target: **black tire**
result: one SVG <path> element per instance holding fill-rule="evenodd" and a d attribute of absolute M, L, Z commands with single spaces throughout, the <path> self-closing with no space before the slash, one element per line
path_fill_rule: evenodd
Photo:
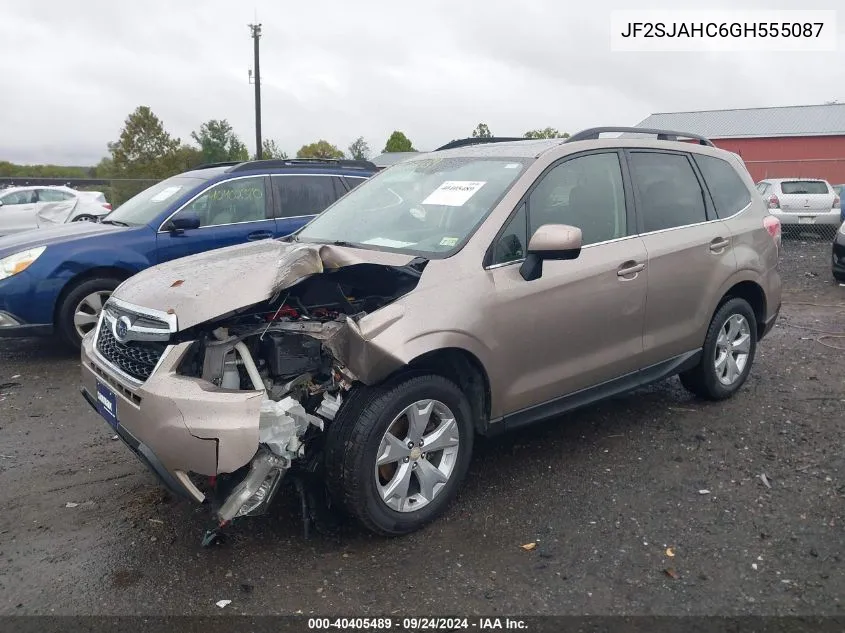
<path fill-rule="evenodd" d="M 101 277 L 87 280 L 77 284 L 66 293 L 62 299 L 56 314 L 56 331 L 63 343 L 75 350 L 80 350 L 82 337 L 77 332 L 74 322 L 74 313 L 80 302 L 87 296 L 96 292 L 112 292 L 123 280 L 111 277 Z"/>
<path fill-rule="evenodd" d="M 720 307 L 712 319 L 706 335 L 701 358 L 697 366 L 679 375 L 683 386 L 698 397 L 709 400 L 724 400 L 736 393 L 746 380 L 752 366 L 757 346 L 757 322 L 754 312 L 748 302 L 740 298 L 731 298 Z M 750 343 L 748 359 L 737 380 L 730 385 L 723 384 L 718 378 L 714 365 L 717 349 L 717 341 L 720 331 L 727 321 L 732 315 L 741 315 L 748 321 L 750 332 Z"/>
<path fill-rule="evenodd" d="M 471 409 L 466 397 L 454 383 L 440 376 L 432 375 L 420 375 L 377 388 L 359 387 L 351 392 L 328 429 L 326 452 L 326 477 L 329 490 L 336 503 L 371 532 L 386 536 L 399 536 L 418 530 L 441 514 L 455 497 L 469 467 L 474 437 Z M 410 404 L 422 399 L 436 399 L 449 407 L 456 419 L 460 441 L 454 468 L 448 481 L 432 500 L 420 509 L 409 512 L 400 512 L 388 507 L 381 497 L 376 486 L 375 465 L 381 439 L 393 420 Z"/>
<path fill-rule="evenodd" d="M 845 283 L 845 274 L 833 271 L 833 276 L 836 282 L 841 283 Z"/>
<path fill-rule="evenodd" d="M 72 222 L 95 222 L 97 217 L 89 214 L 81 214 L 73 219 Z"/>

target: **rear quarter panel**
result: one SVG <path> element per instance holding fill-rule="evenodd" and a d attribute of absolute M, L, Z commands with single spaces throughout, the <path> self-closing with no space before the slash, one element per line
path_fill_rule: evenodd
<path fill-rule="evenodd" d="M 770 318 L 778 311 L 781 301 L 781 281 L 778 271 L 779 254 L 777 245 L 763 225 L 765 217 L 769 214 L 765 203 L 757 193 L 754 184 L 743 163 L 735 157 L 734 162 L 740 175 L 751 194 L 751 206 L 744 211 L 723 221 L 732 233 L 732 242 L 737 262 L 737 270 L 734 276 L 726 281 L 713 308 L 714 312 L 722 296 L 733 286 L 743 281 L 752 281 L 761 286 L 766 297 L 766 317 Z"/>

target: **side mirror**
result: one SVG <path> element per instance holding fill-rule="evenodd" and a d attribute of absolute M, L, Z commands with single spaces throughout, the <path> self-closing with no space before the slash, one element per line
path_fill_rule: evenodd
<path fill-rule="evenodd" d="M 201 221 L 197 213 L 190 211 L 186 211 L 179 214 L 170 221 L 168 229 L 170 232 L 179 234 L 185 231 L 199 228 L 201 224 Z"/>
<path fill-rule="evenodd" d="M 536 280 L 542 276 L 542 264 L 544 260 L 569 260 L 576 259 L 580 254 L 582 243 L 582 230 L 574 226 L 559 224 L 547 224 L 539 227 L 530 239 L 525 260 L 520 268 L 520 273 L 526 281 Z"/>

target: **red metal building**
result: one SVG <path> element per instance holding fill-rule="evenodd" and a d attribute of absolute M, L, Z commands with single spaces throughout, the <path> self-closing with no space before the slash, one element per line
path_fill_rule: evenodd
<path fill-rule="evenodd" d="M 652 114 L 637 127 L 659 128 L 700 134 L 712 140 L 715 145 L 741 155 L 755 182 L 767 178 L 798 177 L 827 179 L 831 184 L 845 184 L 845 104 L 833 104 Z"/>

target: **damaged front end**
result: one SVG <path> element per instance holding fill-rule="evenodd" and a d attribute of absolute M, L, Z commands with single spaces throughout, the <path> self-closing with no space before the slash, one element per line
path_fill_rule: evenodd
<path fill-rule="evenodd" d="M 216 540 L 221 530 L 239 517 L 264 514 L 283 481 L 291 479 L 302 497 L 306 527 L 314 508 L 307 508 L 306 499 L 319 499 L 325 495 L 308 493 L 303 483 L 322 486 L 320 475 L 323 451 L 331 424 L 340 411 L 348 392 L 360 384 L 369 384 L 395 361 L 379 350 L 369 348 L 357 325 L 359 320 L 413 290 L 427 261 L 415 260 L 403 267 L 359 262 L 305 276 L 286 288 L 274 287 L 269 299 L 189 327 L 176 335 L 176 342 L 191 343 L 175 373 L 204 382 L 218 391 L 259 391 L 261 399 L 256 450 L 249 462 L 211 477 L 215 529 L 206 534 L 206 545 Z M 226 447 L 221 443 L 217 451 L 224 454 Z"/>

